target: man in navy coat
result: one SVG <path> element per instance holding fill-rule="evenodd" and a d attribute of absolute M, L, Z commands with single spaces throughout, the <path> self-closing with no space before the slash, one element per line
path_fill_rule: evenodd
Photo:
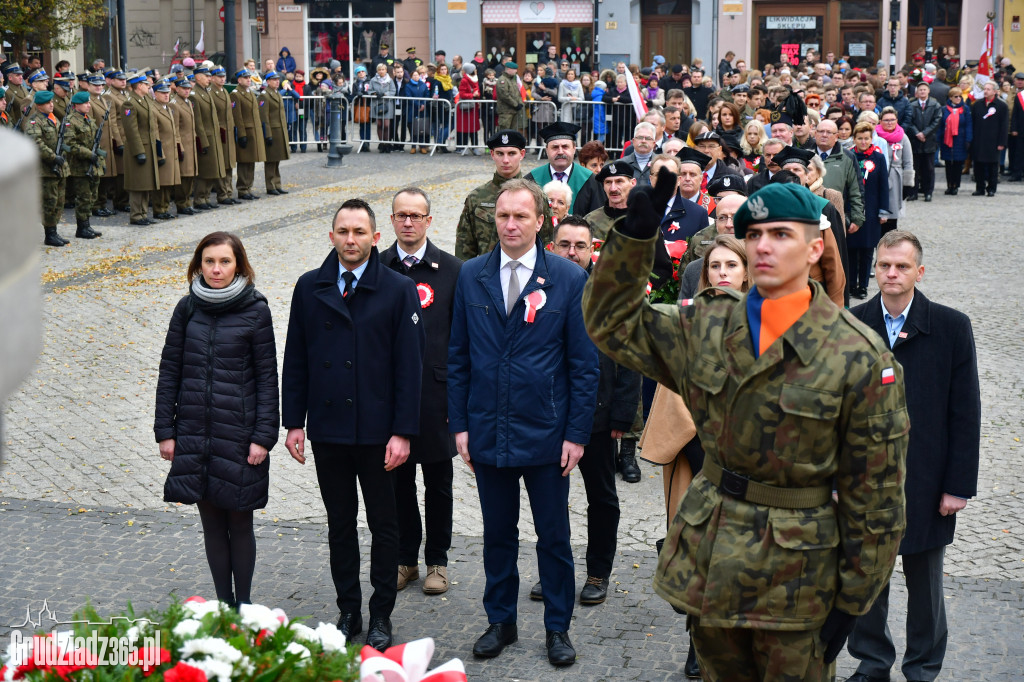
<path fill-rule="evenodd" d="M 456 287 L 448 363 L 449 430 L 455 434 L 457 452 L 475 472 L 484 526 L 485 607 L 490 625 L 474 646 L 474 655 L 489 659 L 517 640 L 519 480 L 523 478 L 530 498 L 537 540 L 538 563 L 545 607 L 544 619 L 548 660 L 556 666 L 572 665 L 577 657 L 567 634 L 575 600 L 574 564 L 571 550 L 568 511 L 569 472 L 576 466 L 591 435 L 599 373 L 598 354 L 584 327 L 580 300 L 587 276 L 582 268 L 543 249 L 537 238 L 544 219 L 546 199 L 537 184 L 525 179 L 504 182 L 494 208 L 500 246 L 463 264 Z"/>
<path fill-rule="evenodd" d="M 908 594 L 907 645 L 901 669 L 908 682 L 935 680 L 940 672 L 946 648 L 947 632 L 943 588 L 943 561 L 945 546 L 953 542 L 957 514 L 976 493 L 979 463 L 981 408 L 976 352 L 970 320 L 964 313 L 930 301 L 915 286 L 924 276 L 921 244 L 910 232 L 895 230 L 884 235 L 877 247 L 875 277 L 882 293 L 850 311 L 885 339 L 904 370 L 907 407 L 912 425 L 907 453 L 906 496 L 906 532 L 900 546 Z M 888 682 L 896 653 L 887 623 L 889 589 L 887 585 L 867 614 L 858 618 L 848 644 L 850 654 L 861 661 L 851 682 Z"/>
<path fill-rule="evenodd" d="M 370 600 L 367 644 L 382 651 L 392 644 L 391 614 L 397 594 L 398 530 L 393 472 L 410 456 L 410 439 L 419 434 L 423 347 L 425 342 L 421 309 L 414 282 L 382 265 L 375 246 L 380 237 L 371 207 L 359 198 L 345 201 L 335 215 L 329 235 L 334 248 L 319 269 L 302 274 L 294 289 L 283 365 L 282 388 L 282 424 L 287 429 L 286 448 L 297 461 L 304 462 L 305 426 L 309 431 L 320 489 L 328 517 L 331 571 L 341 615 L 337 627 L 350 639 L 362 631 L 361 598 L 359 575 L 360 557 L 357 532 L 357 480 L 362 490 L 368 525 L 372 536 L 370 578 L 374 591 Z"/>

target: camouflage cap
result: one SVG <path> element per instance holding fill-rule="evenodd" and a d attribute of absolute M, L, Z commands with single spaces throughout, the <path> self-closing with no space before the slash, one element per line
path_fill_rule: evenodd
<path fill-rule="evenodd" d="M 743 239 L 748 225 L 772 222 L 793 222 L 819 225 L 822 211 L 828 203 L 826 199 L 819 197 L 802 185 L 787 183 L 768 185 L 756 192 L 739 208 L 734 217 L 735 238 Z"/>

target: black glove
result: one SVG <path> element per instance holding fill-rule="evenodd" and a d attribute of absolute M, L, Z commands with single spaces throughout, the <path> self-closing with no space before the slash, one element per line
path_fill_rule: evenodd
<path fill-rule="evenodd" d="M 825 645 L 824 662 L 828 664 L 834 661 L 845 645 L 847 640 L 855 625 L 856 617 L 834 608 L 829 613 L 820 632 L 820 638 Z"/>
<path fill-rule="evenodd" d="M 272 137 L 268 137 L 264 139 L 267 147 L 271 147 L 273 143 L 273 139 Z"/>
<path fill-rule="evenodd" d="M 101 158 L 105 158 L 109 155 L 108 154 L 105 150 L 101 149 L 98 149 L 96 153 Z"/>
<path fill-rule="evenodd" d="M 178 156 L 179 162 L 183 162 L 185 158 L 184 150 L 180 149 L 178 151 Z"/>
<path fill-rule="evenodd" d="M 66 162 L 65 158 L 64 157 L 60 155 L 56 155 L 55 157 L 55 161 L 54 162 L 57 167 L 62 167 Z"/>
<path fill-rule="evenodd" d="M 208 151 L 209 148 L 201 148 L 201 150 L 200 154 L 203 155 L 207 155 Z"/>
<path fill-rule="evenodd" d="M 521 104 L 517 104 L 515 108 L 516 111 L 520 111 L 523 107 L 523 104 L 519 103 Z"/>
<path fill-rule="evenodd" d="M 677 176 L 663 165 L 657 177 L 657 186 L 637 186 L 630 192 L 627 203 L 627 215 L 618 228 L 622 234 L 637 239 L 647 239 L 656 236 L 669 201 L 674 195 L 677 185 Z"/>
<path fill-rule="evenodd" d="M 122 145 L 119 145 L 113 149 L 116 156 L 123 156 L 124 148 Z"/>
<path fill-rule="evenodd" d="M 240 136 L 237 141 L 239 146 L 243 149 L 247 147 L 248 140 L 247 136 Z"/>
<path fill-rule="evenodd" d="M 161 167 L 165 165 L 166 161 L 166 159 L 165 158 L 162 158 L 158 159 L 158 166 Z"/>
<path fill-rule="evenodd" d="M 147 159 L 146 155 L 143 153 L 135 156 L 135 159 L 138 165 L 145 165 Z"/>

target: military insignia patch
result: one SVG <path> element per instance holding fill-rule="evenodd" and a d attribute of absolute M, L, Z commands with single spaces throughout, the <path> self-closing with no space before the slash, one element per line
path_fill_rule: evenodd
<path fill-rule="evenodd" d="M 779 122 L 781 119 L 781 112 L 777 111 L 772 111 L 770 115 L 770 118 L 772 123 Z"/>
<path fill-rule="evenodd" d="M 259 102 L 259 106 L 262 107 L 264 106 L 265 102 L 266 101 L 261 99 Z"/>
<path fill-rule="evenodd" d="M 723 178 L 723 184 L 726 188 L 731 186 L 731 178 L 727 177 Z"/>
<path fill-rule="evenodd" d="M 131 109 L 125 109 L 125 117 L 130 116 L 131 113 Z"/>
<path fill-rule="evenodd" d="M 770 212 L 766 206 L 765 206 L 763 198 L 759 197 L 754 197 L 748 200 L 750 213 L 753 218 L 759 220 L 763 220 L 767 218 Z"/>
<path fill-rule="evenodd" d="M 235 108 L 237 103 L 236 101 L 232 100 L 231 105 L 232 108 Z"/>
<path fill-rule="evenodd" d="M 618 171 L 616 171 L 616 167 L 614 163 L 612 163 L 609 168 L 609 172 L 610 174 L 614 174 Z"/>
<path fill-rule="evenodd" d="M 881 384 L 886 385 L 891 384 L 895 382 L 895 374 L 893 368 L 889 367 L 882 370 L 881 375 Z"/>
<path fill-rule="evenodd" d="M 506 133 L 505 135 L 502 135 L 501 140 L 502 144 L 508 144 L 509 142 L 509 137 Z"/>
<path fill-rule="evenodd" d="M 417 324 L 419 320 L 419 316 L 418 313 L 413 313 L 411 317 L 412 320 L 414 324 Z"/>

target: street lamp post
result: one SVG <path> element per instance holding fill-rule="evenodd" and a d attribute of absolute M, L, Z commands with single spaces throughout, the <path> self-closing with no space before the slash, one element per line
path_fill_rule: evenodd
<path fill-rule="evenodd" d="M 343 166 L 343 157 L 352 151 L 351 145 L 343 145 L 341 135 L 346 99 L 343 91 L 339 88 L 332 91 L 326 98 L 330 106 L 331 115 L 327 167 L 338 167 Z"/>

